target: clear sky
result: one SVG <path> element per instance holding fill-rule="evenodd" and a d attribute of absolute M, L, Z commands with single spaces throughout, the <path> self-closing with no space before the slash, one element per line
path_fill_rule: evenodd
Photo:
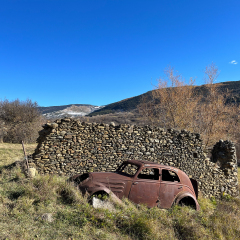
<path fill-rule="evenodd" d="M 213 62 L 217 65 L 220 71 L 218 82 L 240 80 L 240 0 L 234 0 L 135 0 L 0 0 L 0 100 L 8 99 L 13 100 L 17 98 L 21 100 L 31 99 L 38 102 L 39 106 L 47 106 L 71 104 L 82 104 L 105 105 L 149 91 L 168 65 L 172 66 L 187 79 L 191 77 L 197 77 L 196 85 L 203 84 L 203 71 L 205 67 Z"/>

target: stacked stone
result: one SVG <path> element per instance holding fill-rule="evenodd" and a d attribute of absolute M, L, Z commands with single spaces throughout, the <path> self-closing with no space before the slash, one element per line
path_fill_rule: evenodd
<path fill-rule="evenodd" d="M 202 192 L 204 196 L 213 196 L 218 197 L 224 192 L 234 195 L 238 194 L 232 187 L 236 182 L 237 177 L 231 173 L 227 176 L 224 169 L 222 169 L 216 164 L 207 159 L 202 149 L 202 141 L 199 134 L 191 133 L 185 130 L 179 131 L 171 129 L 166 130 L 158 127 L 127 125 L 121 125 L 117 126 L 110 124 L 85 123 L 70 119 L 62 119 L 45 125 L 38 138 L 38 145 L 32 160 L 41 174 L 56 174 L 73 175 L 90 171 L 115 171 L 118 166 L 124 161 L 128 159 L 144 160 L 161 163 L 165 165 L 174 166 L 184 171 L 191 177 L 197 180 L 199 184 L 199 188 Z"/>
<path fill-rule="evenodd" d="M 216 143 L 212 150 L 212 157 L 211 159 L 213 163 L 216 163 L 217 167 L 221 169 L 224 174 L 225 178 L 225 183 L 226 181 L 225 188 L 223 185 L 221 189 L 222 192 L 226 192 L 234 196 L 238 195 L 238 176 L 237 178 L 238 172 L 237 174 L 238 169 L 237 162 L 236 149 L 234 145 L 231 141 L 225 141 L 221 140 L 217 143 Z"/>

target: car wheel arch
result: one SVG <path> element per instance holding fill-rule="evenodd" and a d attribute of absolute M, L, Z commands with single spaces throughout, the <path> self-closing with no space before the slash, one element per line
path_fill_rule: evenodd
<path fill-rule="evenodd" d="M 198 209 L 198 205 L 196 200 L 194 196 L 188 192 L 180 192 L 182 193 L 178 194 L 173 202 L 172 206 L 177 205 L 184 205 L 192 207 L 196 210 Z"/>
<path fill-rule="evenodd" d="M 103 194 L 103 195 L 105 194 L 109 196 L 112 200 L 114 202 L 120 204 L 122 204 L 122 202 L 110 189 L 106 188 L 98 188 L 93 192 L 91 193 L 90 198 L 95 195 L 99 194 Z"/>

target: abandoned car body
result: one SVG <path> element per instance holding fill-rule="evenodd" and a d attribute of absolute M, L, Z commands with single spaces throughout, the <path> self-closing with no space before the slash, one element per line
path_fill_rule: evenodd
<path fill-rule="evenodd" d="M 197 201 L 197 183 L 195 180 L 191 179 L 182 171 L 174 167 L 162 165 L 157 163 L 145 161 L 129 160 L 123 163 L 115 172 L 97 172 L 87 173 L 80 175 L 73 176 L 70 180 L 76 183 L 83 194 L 88 193 L 92 196 L 104 193 L 109 195 L 118 200 L 125 197 L 137 204 L 145 204 L 149 207 L 171 208 L 173 205 L 177 204 L 182 205 L 182 204 L 191 206 L 197 210 L 199 209 L 199 205 Z"/>

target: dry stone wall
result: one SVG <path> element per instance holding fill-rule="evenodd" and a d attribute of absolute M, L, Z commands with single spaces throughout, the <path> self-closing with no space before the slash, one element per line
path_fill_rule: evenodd
<path fill-rule="evenodd" d="M 174 166 L 186 172 L 188 176 L 197 180 L 199 184 L 199 189 L 205 197 L 209 197 L 213 196 L 220 197 L 224 192 L 233 196 L 238 196 L 237 163 L 235 148 L 232 142 L 222 140 L 213 147 L 212 159 L 207 159 L 202 147 L 202 141 L 199 134 L 191 133 L 185 130 L 179 131 L 171 129 L 166 130 L 158 127 L 127 125 L 123 125 L 86 123 L 70 119 L 62 119 L 45 125 L 40 133 L 38 140 L 38 144 L 31 163 L 35 165 L 39 173 L 44 174 L 57 174 L 70 176 L 78 173 L 82 173 L 90 171 L 114 171 L 124 160 L 131 159 L 138 159 L 156 162 L 166 165 Z"/>

